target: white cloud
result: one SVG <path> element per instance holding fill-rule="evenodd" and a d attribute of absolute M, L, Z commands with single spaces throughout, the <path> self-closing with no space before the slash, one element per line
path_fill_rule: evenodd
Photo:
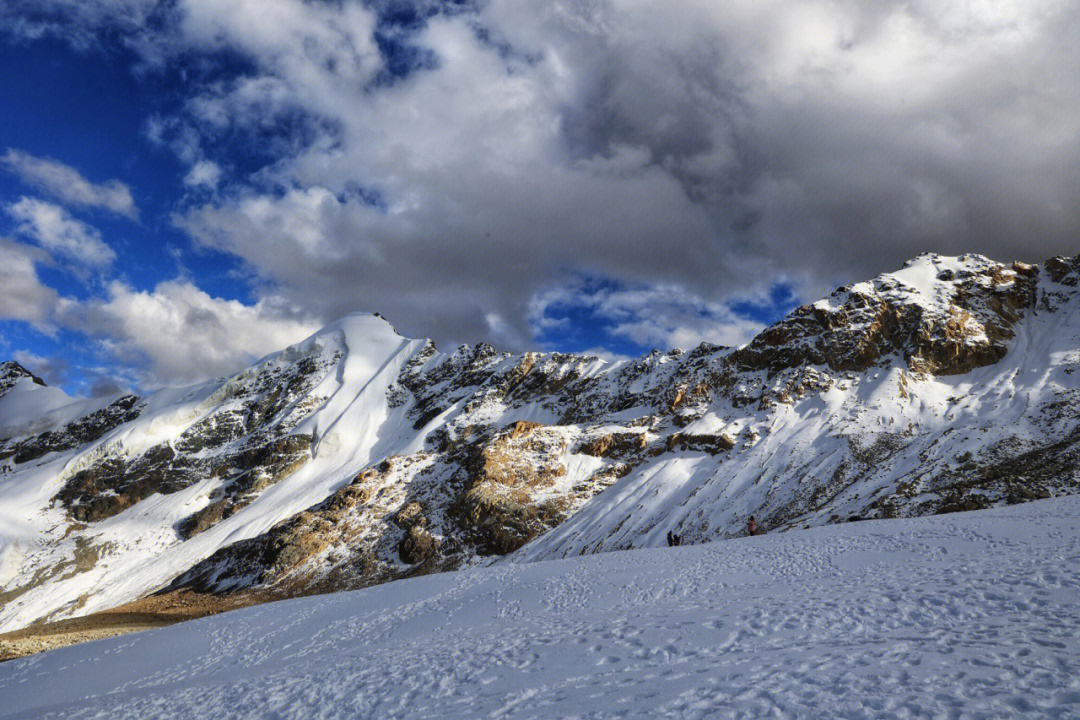
<path fill-rule="evenodd" d="M 807 294 L 884 270 L 925 248 L 1031 258 L 1033 235 L 1042 254 L 1066 251 L 1080 226 L 1080 89 L 1069 80 L 1080 56 L 1065 27 L 1076 26 L 1074 9 L 1012 2 L 948 9 L 934 3 L 760 0 L 729 2 L 540 3 L 506 0 L 478 4 L 476 12 L 434 16 L 412 42 L 435 53 L 437 64 L 384 88 L 357 89 L 357 77 L 329 71 L 304 54 L 301 34 L 242 26 L 239 13 L 186 5 L 202 27 L 195 37 L 229 37 L 256 62 L 261 74 L 199 96 L 199 116 L 215 125 L 256 123 L 272 109 L 299 108 L 328 121 L 334 133 L 282 158 L 262 177 L 287 193 L 262 196 L 256 187 L 187 213 L 180 223 L 203 243 L 238 255 L 288 296 L 328 314 L 375 304 L 402 326 L 446 339 L 526 337 L 525 313 L 530 294 L 579 270 L 651 286 L 679 285 L 711 304 L 757 291 L 779 273 L 801 281 Z M 657 328 L 645 320 L 624 325 L 626 336 L 684 343 L 696 336 L 731 343 L 751 328 L 731 324 Z M 346 195 L 355 184 L 378 192 L 384 206 L 377 210 Z M 344 34 L 370 49 L 369 24 L 354 22 Z"/>
<path fill-rule="evenodd" d="M 253 305 L 211 296 L 187 280 L 179 279 L 160 283 L 151 290 L 138 290 L 116 280 L 108 285 L 107 296 L 82 300 L 63 296 L 40 281 L 36 266 L 52 262 L 47 253 L 40 249 L 0 237 L 0 320 L 25 320 L 49 335 L 63 329 L 79 332 L 89 340 L 87 349 L 100 355 L 110 368 L 99 368 L 90 373 L 100 381 L 90 392 L 108 394 L 118 386 L 111 378 L 124 377 L 123 384 L 134 384 L 149 389 L 162 385 L 174 385 L 237 372 L 256 359 L 298 341 L 318 329 L 320 323 L 280 298 L 266 297 Z M 42 359 L 26 358 L 36 366 L 44 367 Z"/>
<path fill-rule="evenodd" d="M 190 187 L 205 187 L 211 189 L 216 188 L 220 180 L 222 173 L 221 169 L 216 163 L 206 160 L 195 162 L 184 179 L 184 184 Z"/>
<path fill-rule="evenodd" d="M 1 158 L 0 162 L 24 182 L 41 189 L 71 205 L 100 208 L 134 219 L 139 216 L 129 186 L 117 180 L 111 180 L 98 184 L 92 183 L 83 177 L 77 170 L 54 160 L 39 158 L 14 149 L 9 149 Z"/>
<path fill-rule="evenodd" d="M 36 264 L 50 260 L 42 250 L 0 237 L 0 318 L 26 321 L 47 332 L 51 326 L 51 318 L 56 308 L 59 297 L 55 290 L 41 283 L 36 270 Z"/>
<path fill-rule="evenodd" d="M 180 31 L 187 44 L 202 49 L 239 51 L 257 59 L 262 64 L 294 82 L 293 92 L 319 94 L 329 79 L 360 84 L 370 79 L 383 65 L 373 34 L 377 18 L 374 12 L 360 3 L 315 3 L 292 0 L 265 0 L 224 3 L 214 0 L 184 0 L 180 5 L 182 9 Z"/>
<path fill-rule="evenodd" d="M 661 286 L 639 291 L 622 291 L 611 293 L 598 308 L 600 313 L 617 321 L 614 333 L 628 337 L 639 344 L 689 348 L 703 341 L 726 346 L 737 346 L 747 342 L 764 328 L 763 324 L 735 314 L 727 305 L 701 299 L 676 286 Z"/>
<path fill-rule="evenodd" d="M 110 265 L 116 259 L 116 254 L 102 239 L 96 230 L 70 216 L 62 207 L 41 200 L 24 197 L 6 207 L 7 211 L 17 222 L 17 231 L 34 239 L 44 248 L 54 254 L 77 263 L 77 269 L 100 268 Z"/>
<path fill-rule="evenodd" d="M 152 291 L 138 291 L 121 282 L 110 283 L 107 298 L 65 303 L 58 313 L 57 322 L 97 339 L 101 348 L 128 367 L 138 369 L 143 386 L 193 382 L 210 376 L 232 374 L 262 356 L 298 341 L 318 329 L 319 324 L 285 304 L 268 297 L 253 305 L 213 297 L 183 279 L 159 283 Z"/>
<path fill-rule="evenodd" d="M 640 346 L 662 349 L 692 348 L 703 341 L 724 346 L 737 346 L 747 342 L 763 329 L 764 325 L 737 313 L 728 304 L 713 302 L 695 295 L 683 287 L 671 285 L 625 288 L 607 286 L 593 287 L 580 284 L 576 286 L 563 285 L 536 294 L 530 301 L 528 315 L 532 325 L 538 334 L 558 335 L 559 327 L 566 324 L 560 315 L 567 310 L 587 310 L 596 326 L 591 328 L 593 332 L 602 328 L 609 334 L 627 339 Z M 598 354 L 595 348 L 589 353 Z"/>

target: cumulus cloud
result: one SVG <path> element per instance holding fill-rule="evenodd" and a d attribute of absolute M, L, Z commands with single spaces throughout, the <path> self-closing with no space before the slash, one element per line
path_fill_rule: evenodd
<path fill-rule="evenodd" d="M 55 290 L 41 282 L 36 269 L 38 263 L 50 262 L 47 254 L 38 249 L 0 236 L 0 318 L 19 320 L 30 323 L 47 332 L 51 326 L 51 319 L 60 295 Z"/>
<path fill-rule="evenodd" d="M 253 305 L 212 297 L 188 281 L 175 280 L 160 283 L 152 291 L 139 291 L 117 280 L 109 286 L 107 297 L 83 302 L 66 301 L 58 310 L 57 323 L 97 338 L 102 350 L 126 366 L 141 369 L 140 384 L 147 386 L 192 382 L 211 376 L 231 374 L 262 356 L 302 339 L 318 328 L 318 324 L 284 303 L 268 298 Z"/>
<path fill-rule="evenodd" d="M 122 374 L 125 384 L 149 388 L 186 383 L 238 371 L 260 357 L 298 341 L 318 329 L 319 324 L 300 309 L 278 298 L 267 297 L 252 305 L 211 296 L 187 280 L 177 279 L 157 284 L 152 290 L 138 290 L 121 281 L 110 282 L 105 296 L 80 299 L 62 295 L 40 281 L 36 266 L 53 262 L 44 250 L 0 237 L 0 319 L 25 321 L 52 336 L 62 329 L 78 332 L 88 339 L 87 350 L 110 364 L 110 369 L 96 368 L 90 374 L 96 378 L 91 394 L 111 394 L 119 386 L 115 378 Z M 31 357 L 23 352 L 29 363 L 61 382 L 68 366 L 56 358 Z"/>
<path fill-rule="evenodd" d="M 0 162 L 24 182 L 38 188 L 71 205 L 100 208 L 134 219 L 138 218 L 138 211 L 128 186 L 116 179 L 97 184 L 90 182 L 75 169 L 54 160 L 39 158 L 14 149 L 9 149 L 1 158 Z"/>
<path fill-rule="evenodd" d="M 75 262 L 78 270 L 85 268 L 101 268 L 109 265 L 115 260 L 116 254 L 101 238 L 100 234 L 93 228 L 73 218 L 60 206 L 36 199 L 24 197 L 7 207 L 7 211 L 17 222 L 17 231 L 33 239 L 53 254 Z"/>
<path fill-rule="evenodd" d="M 386 87 L 360 88 L 366 55 L 344 76 L 305 59 L 299 36 L 273 35 L 273 42 L 237 38 L 263 75 L 200 97 L 201 115 L 252 123 L 247 107 L 298 107 L 327 121 L 333 139 L 318 139 L 268 169 L 267 177 L 292 189 L 280 195 L 249 186 L 218 202 L 191 210 L 179 220 L 200 242 L 244 257 L 268 284 L 327 315 L 355 307 L 376 307 L 415 331 L 446 337 L 525 337 L 528 296 L 577 269 L 661 288 L 676 284 L 709 302 L 760 291 L 779 273 L 795 278 L 804 296 L 884 270 L 925 249 L 1033 259 L 1070 249 L 1080 224 L 1080 95 L 1072 70 L 1080 61 L 1073 36 L 1080 14 L 1075 6 L 995 2 L 960 8 L 933 3 L 755 2 L 726 3 L 481 3 L 474 12 L 432 16 L 411 41 L 433 53 L 438 63 Z M 226 37 L 237 17 L 200 11 L 200 36 Z M 369 48 L 364 22 L 344 31 Z M 660 339 L 644 318 L 636 336 Z M 373 191 L 379 202 L 348 192 L 357 186 Z"/>
<path fill-rule="evenodd" d="M 195 163 L 190 169 L 184 179 L 184 184 L 190 187 L 204 187 L 212 189 L 218 186 L 222 173 L 221 168 L 213 161 L 202 160 Z"/>
<path fill-rule="evenodd" d="M 732 342 L 753 331 L 752 322 L 724 314 L 734 298 L 763 293 L 782 276 L 805 298 L 894 267 L 923 250 L 1030 259 L 1072 251 L 1080 226 L 1080 43 L 1080 6 L 1074 3 L 813 0 L 653 1 L 416 3 L 408 27 L 393 26 L 392 3 L 176 0 L 161 17 L 166 33 L 141 32 L 147 53 L 238 53 L 248 61 L 234 76 L 195 86 L 180 113 L 163 121 L 188 166 L 211 160 L 216 139 L 280 131 L 264 170 L 180 211 L 175 221 L 202 245 L 234 254 L 248 262 L 260 293 L 278 295 L 325 319 L 355 309 L 379 310 L 405 332 L 449 341 L 482 339 L 525 344 L 537 328 L 529 322 L 532 298 L 582 272 L 644 289 L 615 303 L 627 313 L 618 332 L 636 342 L 689 345 L 696 339 Z M 131 1 L 114 4 L 117 24 L 149 9 Z"/>

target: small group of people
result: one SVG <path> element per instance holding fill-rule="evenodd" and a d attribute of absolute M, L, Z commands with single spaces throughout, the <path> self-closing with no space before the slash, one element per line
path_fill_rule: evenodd
<path fill-rule="evenodd" d="M 750 516 L 747 522 L 747 531 L 750 536 L 754 536 L 759 534 L 759 528 L 756 519 L 752 516 Z M 681 536 L 669 531 L 667 533 L 667 542 L 669 547 L 679 546 L 681 543 Z"/>

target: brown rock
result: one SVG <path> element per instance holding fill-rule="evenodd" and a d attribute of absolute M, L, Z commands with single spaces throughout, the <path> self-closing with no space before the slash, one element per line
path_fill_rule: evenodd
<path fill-rule="evenodd" d="M 735 441 L 723 433 L 712 435 L 674 433 L 666 440 L 666 449 L 670 451 L 681 449 L 706 452 L 715 455 L 732 449 L 735 445 Z"/>
<path fill-rule="evenodd" d="M 619 456 L 639 452 L 645 449 L 648 443 L 645 433 L 624 432 L 606 434 L 579 445 L 578 452 L 595 457 L 604 457 Z"/>
<path fill-rule="evenodd" d="M 433 556 L 438 550 L 438 542 L 428 531 L 418 526 L 411 526 L 399 544 L 399 555 L 402 561 L 408 564 L 418 564 Z"/>
<path fill-rule="evenodd" d="M 408 530 L 412 528 L 417 527 L 422 529 L 428 526 L 428 519 L 424 514 L 422 504 L 414 501 L 408 504 L 399 511 L 394 517 L 394 522 L 403 529 Z"/>

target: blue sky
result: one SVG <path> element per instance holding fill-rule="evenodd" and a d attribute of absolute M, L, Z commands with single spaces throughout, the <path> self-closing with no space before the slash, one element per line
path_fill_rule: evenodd
<path fill-rule="evenodd" d="M 12 0 L 0 9 L 0 356 L 15 357 L 75 393 L 94 393 L 190 382 L 232 372 L 352 310 L 379 311 L 408 336 L 430 336 L 443 346 L 484 340 L 502 348 L 588 351 L 616 357 L 704 342 L 736 344 L 830 288 L 882 272 L 925 250 L 1035 261 L 1070 249 L 1080 225 L 1080 90 L 1076 86 L 1078 10 L 1072 4 L 1038 8 L 1012 0 L 962 8 L 922 2 L 731 1 L 722 11 L 713 3 L 562 4 L 503 0 L 383 0 L 220 2 L 213 0 Z"/>
<path fill-rule="evenodd" d="M 120 275 L 139 289 L 148 289 L 186 269 L 200 279 L 200 286 L 213 294 L 232 299 L 251 300 L 249 287 L 235 279 L 241 263 L 225 254 L 208 252 L 192 253 L 189 240 L 169 219 L 184 196 L 185 167 L 171 150 L 148 139 L 148 120 L 175 110 L 180 100 L 175 72 L 133 72 L 136 59 L 127 51 L 76 51 L 62 41 L 48 38 L 32 42 L 25 41 L 0 43 L 0 63 L 5 81 L 5 100 L 0 110 L 4 149 L 15 149 L 37 157 L 54 159 L 77 170 L 92 183 L 118 179 L 131 188 L 140 215 L 137 220 L 92 208 L 79 211 L 80 217 L 100 230 L 109 245 L 124 257 Z M 23 196 L 41 196 L 40 189 L 22 181 L 15 172 L 0 173 L 0 189 L 5 205 Z M 76 283 L 69 286 L 65 293 L 85 298 L 93 289 Z M 14 225 L 10 217 L 5 217 L 5 234 L 10 234 Z M 45 271 L 57 284 L 63 273 Z"/>
<path fill-rule="evenodd" d="M 0 45 L 0 60 L 5 86 L 5 102 L 0 105 L 3 148 L 66 164 L 92 183 L 118 179 L 131 189 L 139 216 L 133 218 L 95 207 L 72 207 L 67 210 L 76 220 L 94 228 L 119 257 L 114 269 L 83 280 L 69 265 L 38 265 L 41 282 L 80 302 L 102 294 L 104 283 L 116 279 L 138 290 L 152 290 L 157 284 L 180 276 L 196 278 L 200 288 L 216 297 L 253 302 L 251 287 L 243 278 L 242 262 L 232 255 L 201 248 L 195 252 L 188 237 L 171 222 L 171 215 L 185 199 L 184 166 L 171 150 L 148 139 L 148 119 L 173 111 L 179 101 L 176 78 L 165 72 L 134 72 L 136 58 L 121 49 L 77 51 L 64 41 L 50 38 L 33 41 L 10 39 Z M 0 322 L 0 340 L 5 357 L 30 358 L 30 364 L 74 393 L 141 384 L 141 375 L 97 346 L 95 334 L 79 332 L 79 327 L 38 327 L 31 323 L 8 320 Z M 0 173 L 0 202 L 7 207 L 25 197 L 53 200 L 49 192 L 11 171 Z M 20 238 L 17 220 L 7 213 L 0 215 L 0 234 Z"/>

